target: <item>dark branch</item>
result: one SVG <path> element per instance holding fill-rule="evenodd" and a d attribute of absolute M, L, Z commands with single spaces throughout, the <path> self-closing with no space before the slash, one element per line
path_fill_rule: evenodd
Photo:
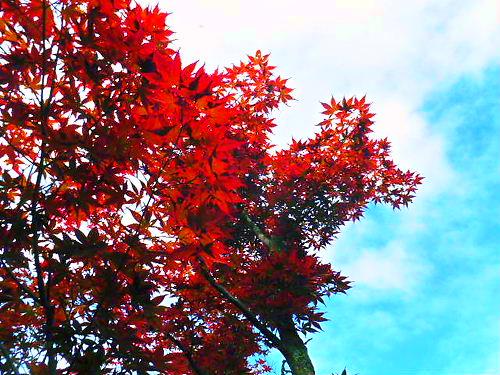
<path fill-rule="evenodd" d="M 217 282 L 210 272 L 206 264 L 202 258 L 198 256 L 198 261 L 200 265 L 201 273 L 209 283 L 215 289 L 232 304 L 239 309 L 244 316 L 255 326 L 270 343 L 280 351 L 284 349 L 284 348 L 280 339 L 262 323 L 261 323 L 257 317 L 244 303 L 234 296 L 223 286 L 217 283 Z"/>
<path fill-rule="evenodd" d="M 167 338 L 173 342 L 183 353 L 192 369 L 197 375 L 209 375 L 206 371 L 200 368 L 196 363 L 193 358 L 191 351 L 187 348 L 178 340 L 172 335 L 170 333 L 166 333 Z"/>
<path fill-rule="evenodd" d="M 2 260 L 0 260 L 2 266 L 6 271 L 8 275 L 18 286 L 21 290 L 37 303 L 41 303 L 38 297 L 25 285 L 20 281 L 6 263 Z"/>
<path fill-rule="evenodd" d="M 9 366 L 13 374 L 18 375 L 19 375 L 19 372 L 16 365 L 9 352 L 7 348 L 0 342 L 0 351 L 3 357 L 5 358 L 6 362 Z"/>

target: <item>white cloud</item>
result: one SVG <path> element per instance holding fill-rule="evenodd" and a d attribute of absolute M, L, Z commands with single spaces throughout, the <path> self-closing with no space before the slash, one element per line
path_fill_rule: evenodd
<path fill-rule="evenodd" d="M 179 40 L 178 44 L 189 57 L 206 61 L 212 66 L 230 64 L 259 48 L 272 52 L 275 57 L 280 60 L 279 65 L 294 77 L 311 76 L 335 85 L 328 88 L 328 92 L 339 85 L 341 89 L 349 88 L 365 90 L 381 83 L 380 89 L 395 89 L 415 94 L 416 89 L 431 87 L 437 78 L 460 74 L 471 69 L 480 68 L 491 59 L 500 57 L 495 38 L 500 30 L 499 9 L 497 0 L 424 0 L 409 2 L 394 0 L 316 0 L 306 7 L 302 1 L 278 0 L 231 1 L 225 0 L 171 0 L 160 3 L 169 11 L 173 12 L 169 20 Z"/>
<path fill-rule="evenodd" d="M 399 167 L 404 170 L 408 169 L 415 170 L 425 178 L 423 185 L 419 188 L 418 195 L 419 199 L 445 191 L 449 193 L 456 192 L 459 185 L 454 183 L 458 178 L 446 158 L 446 144 L 441 132 L 432 131 L 421 113 L 409 107 L 409 103 L 402 100 L 388 99 L 382 98 L 378 103 L 374 103 L 376 118 L 375 135 L 379 137 L 386 137 L 391 140 L 392 146 L 391 154 L 398 163 Z"/>
<path fill-rule="evenodd" d="M 421 281 L 424 278 L 428 275 L 431 270 L 429 266 L 405 248 L 402 242 L 393 241 L 381 249 L 366 249 L 356 252 L 356 257 L 349 257 L 342 265 L 342 272 L 350 277 L 350 279 L 355 280 L 356 288 L 362 288 L 374 291 L 379 291 L 384 293 L 389 290 L 402 292 L 411 294 Z"/>
<path fill-rule="evenodd" d="M 251 1 L 207 0 L 170 0 L 159 3 L 170 13 L 169 20 L 186 61 L 201 59 L 210 68 L 229 65 L 260 49 L 272 53 L 273 61 L 284 76 L 290 76 L 298 100 L 278 115 L 280 126 L 276 129 L 275 142 L 283 145 L 293 136 L 300 139 L 309 136 L 315 131 L 314 125 L 319 121 L 319 100 L 327 100 L 332 93 L 338 96 L 367 93 L 379 113 L 377 125 L 393 141 L 396 161 L 409 168 L 418 170 L 427 177 L 425 189 L 432 194 L 441 191 L 444 185 L 452 184 L 453 173 L 446 159 L 446 144 L 437 130 L 430 128 L 418 110 L 429 92 L 445 81 L 457 78 L 462 74 L 478 71 L 492 61 L 500 61 L 500 50 L 494 40 L 500 33 L 499 6 L 497 0 L 423 0 L 410 2 L 397 0 L 316 0 L 305 5 L 303 1 L 289 0 L 255 0 Z"/>

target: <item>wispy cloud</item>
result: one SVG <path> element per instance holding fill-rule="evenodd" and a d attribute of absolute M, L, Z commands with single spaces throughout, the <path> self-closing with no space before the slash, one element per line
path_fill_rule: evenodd
<path fill-rule="evenodd" d="M 406 248 L 404 242 L 392 241 L 381 249 L 365 249 L 357 252 L 356 257 L 347 261 L 343 267 L 343 272 L 349 276 L 355 283 L 356 288 L 364 288 L 373 296 L 373 291 L 385 293 L 388 291 L 396 291 L 406 293 L 411 293 L 416 286 L 421 283 L 427 274 L 431 272 L 430 265 L 424 264 L 423 260 L 418 258 L 411 250 Z"/>
<path fill-rule="evenodd" d="M 445 184 L 450 185 L 453 174 L 444 156 L 446 145 L 439 132 L 431 128 L 418 111 L 428 93 L 441 83 L 454 79 L 463 74 L 478 71 L 492 61 L 500 61 L 500 49 L 495 47 L 496 38 L 500 33 L 499 6 L 497 0 L 479 0 L 447 1 L 425 0 L 411 2 L 395 0 L 319 0 L 307 5 L 302 1 L 278 0 L 231 1 L 227 0 L 169 0 L 159 4 L 172 13 L 169 19 L 178 40 L 177 45 L 187 60 L 202 60 L 210 68 L 234 64 L 257 49 L 271 52 L 273 60 L 283 75 L 291 77 L 291 85 L 296 88 L 295 96 L 300 100 L 278 115 L 280 126 L 276 129 L 275 142 L 282 145 L 291 139 L 309 137 L 315 130 L 314 125 L 320 121 L 318 101 L 327 99 L 332 93 L 336 95 L 367 94 L 377 113 L 378 134 L 389 136 L 393 142 L 396 160 L 405 166 L 418 170 L 427 177 L 424 191 L 439 192 Z"/>

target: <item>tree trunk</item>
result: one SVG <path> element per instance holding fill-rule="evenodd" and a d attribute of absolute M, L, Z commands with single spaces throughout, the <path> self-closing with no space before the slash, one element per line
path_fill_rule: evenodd
<path fill-rule="evenodd" d="M 291 316 L 290 315 L 283 318 L 277 325 L 278 330 L 283 347 L 282 353 L 284 356 L 288 364 L 293 375 L 314 375 L 315 371 L 307 350 L 305 343 L 303 342 L 296 329 Z"/>

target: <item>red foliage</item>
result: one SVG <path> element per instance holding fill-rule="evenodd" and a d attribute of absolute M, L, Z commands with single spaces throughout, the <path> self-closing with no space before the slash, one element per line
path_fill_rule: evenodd
<path fill-rule="evenodd" d="M 207 72 L 196 64 L 184 65 L 179 53 L 170 48 L 171 32 L 165 24 L 167 14 L 156 8 L 143 8 L 126 0 L 88 0 L 42 1 L 0 0 L 0 246 L 0 345 L 5 359 L 0 362 L 0 370 L 8 371 L 15 364 L 38 373 L 54 373 L 55 366 L 67 374 L 85 374 L 92 370 L 155 371 L 171 374 L 233 374 L 266 372 L 270 369 L 263 361 L 251 362 L 274 344 L 208 282 L 206 272 L 251 311 L 263 325 L 273 332 L 284 317 L 292 317 L 298 329 L 305 333 L 319 329 L 323 318 L 316 305 L 326 296 L 348 290 L 346 278 L 321 261 L 317 251 L 329 244 L 344 222 L 359 219 L 369 202 L 389 203 L 396 208 L 409 203 L 421 178 L 416 174 L 399 170 L 389 158 L 389 142 L 370 138 L 373 115 L 363 97 L 323 104 L 326 117 L 314 139 L 293 142 L 287 149 L 272 153 L 269 138 L 274 123 L 270 112 L 292 99 L 285 80 L 275 76 L 267 56 L 258 52 L 247 61 L 220 72 Z"/>

